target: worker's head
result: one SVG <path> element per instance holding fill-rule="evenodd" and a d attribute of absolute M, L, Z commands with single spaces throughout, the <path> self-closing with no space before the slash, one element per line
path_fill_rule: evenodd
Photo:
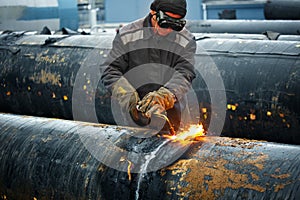
<path fill-rule="evenodd" d="M 186 0 L 154 0 L 150 7 L 151 8 L 152 20 L 152 24 L 159 35 L 166 35 L 173 31 L 173 30 L 177 31 L 181 31 L 185 25 L 186 21 L 183 19 L 185 16 L 187 11 L 186 8 Z"/>

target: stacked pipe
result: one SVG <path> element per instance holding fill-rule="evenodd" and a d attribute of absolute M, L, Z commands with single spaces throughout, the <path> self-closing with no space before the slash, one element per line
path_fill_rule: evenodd
<path fill-rule="evenodd" d="M 300 11 L 299 13 L 300 7 L 300 2 L 297 0 L 290 0 L 286 1 L 280 0 L 268 0 L 264 7 L 264 15 L 266 19 L 271 20 L 300 20 Z"/>
<path fill-rule="evenodd" d="M 221 74 L 225 86 L 227 102 L 227 116 L 222 135 L 232 137 L 244 137 L 252 139 L 262 139 L 272 141 L 294 144 L 300 144 L 300 140 L 298 132 L 299 128 L 299 113 L 300 109 L 299 104 L 300 100 L 297 91 L 300 91 L 299 86 L 292 84 L 300 81 L 299 77 L 300 69 L 298 64 L 300 51 L 298 42 L 292 42 L 259 40 L 207 39 L 198 41 L 198 47 L 206 50 L 208 54 L 197 53 L 198 61 L 202 60 L 207 61 L 207 54 L 213 60 Z M 198 95 L 202 109 L 209 100 L 208 89 L 202 89 L 206 87 L 201 79 L 197 79 L 193 84 L 194 89 Z M 202 72 L 198 77 L 204 76 L 214 72 Z M 201 118 L 205 119 L 206 111 L 204 108 Z M 205 70 L 209 71 L 210 65 Z M 209 123 L 207 120 L 201 120 Z"/>
<path fill-rule="evenodd" d="M 298 41 L 271 41 L 263 39 L 239 39 L 212 37 L 208 38 L 200 36 L 197 42 L 196 63 L 201 63 L 200 69 L 196 67 L 197 77 L 194 81 L 192 90 L 196 93 L 198 103 L 190 105 L 189 110 L 199 110 L 200 116 L 193 116 L 207 128 L 214 117 L 218 118 L 219 112 L 213 112 L 216 105 L 212 103 L 210 90 L 219 88 L 209 88 L 205 78 L 215 73 L 214 64 L 222 79 L 226 96 L 225 107 L 220 109 L 226 109 L 225 124 L 220 137 L 212 136 L 214 132 L 183 144 L 166 139 L 160 133 L 142 139 L 136 136 L 147 133 L 147 129 L 116 126 L 106 124 L 116 124 L 112 113 L 110 95 L 99 81 L 100 75 L 99 65 L 105 60 L 110 49 L 113 37 L 105 35 L 89 36 L 65 36 L 2 34 L 0 40 L 0 96 L 0 111 L 25 115 L 33 115 L 41 117 L 20 116 L 11 114 L 0 114 L 0 194 L 2 199 L 167 199 L 285 199 L 296 199 L 300 194 L 299 146 L 294 144 L 300 144 L 299 125 L 299 99 L 300 47 Z M 49 118 L 78 119 L 83 122 Z M 263 139 L 269 142 L 243 139 L 238 138 Z M 91 115 L 93 109 L 96 109 L 96 116 Z M 160 168 L 156 168 L 157 163 L 163 163 Z M 155 150 L 165 143 L 162 150 Z M 141 164 L 150 161 L 146 167 Z M 75 98 L 80 93 L 82 99 Z M 86 122 L 96 122 L 100 124 Z"/>
<path fill-rule="evenodd" d="M 258 40 L 275 40 L 294 41 L 300 41 L 300 35 L 281 35 L 280 33 L 268 31 L 261 34 L 253 34 L 233 33 L 194 33 L 195 36 L 197 40 L 207 39 L 211 38 L 215 38 L 234 39 L 242 39 L 251 40 L 249 39 Z"/>
<path fill-rule="evenodd" d="M 203 137 L 191 142 L 189 147 L 183 149 L 182 145 L 171 142 L 167 143 L 162 150 L 157 152 L 156 157 L 149 163 L 149 167 L 140 180 L 140 174 L 132 172 L 140 170 L 141 165 L 137 164 L 139 159 L 146 157 L 152 148 L 163 142 L 164 138 L 155 136 L 147 138 L 135 138 L 130 135 L 145 131 L 141 129 L 136 129 L 62 120 L 5 114 L 0 114 L 0 194 L 2 199 L 182 199 L 291 199 L 297 199 L 300 194 L 300 147 L 296 145 L 288 145 L 250 140 L 221 137 Z M 160 162 L 168 161 L 168 156 L 173 156 L 179 152 L 183 155 L 174 162 L 168 163 L 159 169 L 151 168 Z M 122 156 L 116 152 L 116 147 L 135 152 L 130 156 Z M 111 161 L 115 164 L 109 167 L 103 164 L 104 159 L 106 163 Z M 142 151 L 144 156 L 138 157 Z"/>
<path fill-rule="evenodd" d="M 232 137 L 243 137 L 251 139 L 257 139 L 294 144 L 300 144 L 299 123 L 300 108 L 299 103 L 299 72 L 300 52 L 299 41 L 281 41 L 234 39 L 210 38 L 197 41 L 198 49 L 196 55 L 196 62 L 207 68 L 206 70 L 197 70 L 198 75 L 193 84 L 193 89 L 197 96 L 199 104 L 192 105 L 190 110 L 200 110 L 200 115 L 193 118 L 199 118 L 204 125 L 208 126 L 212 117 L 218 113 L 211 113 L 211 101 L 209 91 L 203 77 L 213 73 L 211 66 L 204 66 L 208 64 L 207 59 L 213 60 L 221 75 L 227 100 L 226 104 L 227 114 L 222 135 Z M 2 36 L 1 42 L 0 73 L 1 80 L 0 87 L 0 108 L 2 112 L 68 119 L 74 119 L 82 121 L 116 124 L 111 109 L 110 96 L 100 81 L 99 65 L 104 61 L 111 47 L 112 36 L 49 36 L 43 35 L 21 36 L 8 34 Z M 81 101 L 73 97 L 81 91 Z M 74 116 L 76 109 L 80 109 L 80 115 Z M 95 116 L 91 114 L 93 109 L 97 110 Z"/>
<path fill-rule="evenodd" d="M 192 20 L 187 22 L 187 27 L 191 32 L 198 33 L 225 33 L 256 34 L 260 34 L 269 31 L 276 32 L 285 35 L 300 35 L 300 20 Z"/>

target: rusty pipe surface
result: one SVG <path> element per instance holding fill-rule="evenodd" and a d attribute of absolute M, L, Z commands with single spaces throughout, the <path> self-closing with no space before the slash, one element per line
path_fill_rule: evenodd
<path fill-rule="evenodd" d="M 1 199 L 136 199 L 138 194 L 139 199 L 274 199 L 298 199 L 300 192 L 300 147 L 296 145 L 289 145 L 260 141 L 222 137 L 201 137 L 196 140 L 189 142 L 189 147 L 184 150 L 178 158 L 159 169 L 149 170 L 141 176 L 137 173 L 133 173 L 139 160 L 136 156 L 121 157 L 114 152 L 114 145 L 124 150 L 134 152 L 153 152 L 163 138 L 156 135 L 148 138 L 135 138 L 134 135 L 146 131 L 145 129 L 138 129 L 72 121 L 27 116 L 23 116 L 1 113 L 0 118 L 0 192 Z M 163 152 L 156 155 L 150 167 L 165 159 L 167 155 L 171 157 L 186 144 L 169 142 Z M 114 163 L 113 167 L 102 164 L 108 160 Z M 88 147 L 85 142 L 89 140 L 97 141 Z M 98 151 L 91 151 L 90 146 L 97 147 Z M 100 163 L 99 156 L 103 156 Z M 106 146 L 109 142 L 112 146 Z"/>
<path fill-rule="evenodd" d="M 298 41 L 276 41 L 248 39 L 206 38 L 197 41 L 196 63 L 201 65 L 201 69 L 196 71 L 197 77 L 193 83 L 193 90 L 197 96 L 197 102 L 189 105 L 190 111 L 199 111 L 199 115 L 191 117 L 195 121 L 199 119 L 208 128 L 212 116 L 216 116 L 220 113 L 212 113 L 212 108 L 219 105 L 212 105 L 210 91 L 203 77 L 212 77 L 213 81 L 215 72 L 212 67 L 213 62 L 221 76 L 224 87 L 221 92 L 226 93 L 226 101 L 221 109 L 226 110 L 226 115 L 224 127 L 221 131 L 223 136 L 265 140 L 293 144 L 300 144 L 300 136 L 299 132 L 300 124 L 300 66 L 300 47 Z M 113 36 L 103 35 L 77 36 L 51 35 L 36 35 L 2 34 L 0 38 L 0 111 L 12 113 L 68 119 L 74 119 L 82 121 L 116 124 L 112 111 L 110 95 L 99 80 L 100 76 L 99 64 L 104 62 L 110 49 Z"/>

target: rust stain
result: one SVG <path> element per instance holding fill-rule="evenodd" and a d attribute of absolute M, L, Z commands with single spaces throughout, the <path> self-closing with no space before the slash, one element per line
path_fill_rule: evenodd
<path fill-rule="evenodd" d="M 128 164 L 127 171 L 129 181 L 131 181 L 132 177 L 131 179 L 131 172 L 132 162 L 128 160 L 127 159 Z"/>
<path fill-rule="evenodd" d="M 47 55 L 49 50 L 46 51 L 40 54 L 36 57 L 36 61 L 39 62 L 44 62 L 53 64 L 56 63 L 64 63 L 65 61 L 65 57 L 61 57 L 60 55 L 55 54 L 51 56 Z"/>
<path fill-rule="evenodd" d="M 50 72 L 46 72 L 45 70 L 41 70 L 41 72 L 39 73 L 34 73 L 33 76 L 29 77 L 29 80 L 31 80 L 37 83 L 43 83 L 43 84 L 47 83 L 51 83 L 53 85 L 60 85 L 61 77 L 59 74 L 52 73 Z"/>
<path fill-rule="evenodd" d="M 277 192 L 285 187 L 285 185 L 283 184 L 278 184 L 280 185 L 276 185 L 274 191 Z"/>
<path fill-rule="evenodd" d="M 258 181 L 259 180 L 259 176 L 253 172 L 250 173 L 252 178 L 254 181 Z"/>
<path fill-rule="evenodd" d="M 104 172 L 104 170 L 105 170 L 103 165 L 100 165 L 97 170 L 100 172 Z"/>
<path fill-rule="evenodd" d="M 277 192 L 282 189 L 286 187 L 284 186 L 286 186 L 292 183 L 292 181 L 288 181 L 287 183 L 282 183 L 274 185 L 274 192 Z"/>
<path fill-rule="evenodd" d="M 107 128 L 110 126 L 106 124 L 99 124 L 101 123 L 97 124 L 89 122 L 81 122 L 77 121 L 82 125 L 80 126 L 87 126 L 96 127 L 103 128 Z"/>
<path fill-rule="evenodd" d="M 292 183 L 289 179 L 282 183 L 283 179 L 291 178 L 289 173 L 280 174 L 280 168 L 276 168 L 274 171 L 275 174 L 261 174 L 260 171 L 264 170 L 266 162 L 269 157 L 267 154 L 251 150 L 257 146 L 262 146 L 264 141 L 248 140 L 224 137 L 222 140 L 218 140 L 210 139 L 210 142 L 214 143 L 215 146 L 225 146 L 237 148 L 242 148 L 240 151 L 232 153 L 231 156 L 237 158 L 233 160 L 229 160 L 224 157 L 222 151 L 217 149 L 213 156 L 207 158 L 205 153 L 197 155 L 190 159 L 180 160 L 160 172 L 162 176 L 175 176 L 177 181 L 166 181 L 167 186 L 168 184 L 167 194 L 178 194 L 178 198 L 185 197 L 188 199 L 205 199 L 209 200 L 213 199 L 217 199 L 223 196 L 226 189 L 230 189 L 235 190 L 241 188 L 253 190 L 263 194 L 267 190 L 277 192 Z M 267 176 L 277 179 L 271 188 L 269 182 L 265 183 L 260 183 L 260 180 Z M 252 170 L 244 171 L 245 167 L 252 168 Z M 230 168 L 233 164 L 236 168 Z"/>
<path fill-rule="evenodd" d="M 267 189 L 259 185 L 254 185 L 249 183 L 249 175 L 239 173 L 234 170 L 229 170 L 224 166 L 230 162 L 222 158 L 214 158 L 204 162 L 200 160 L 191 159 L 187 160 L 181 160 L 176 163 L 168 168 L 166 170 L 171 170 L 173 176 L 180 176 L 180 181 L 174 185 L 170 185 L 170 189 L 176 187 L 180 194 L 184 196 L 188 195 L 190 199 L 216 199 L 221 196 L 224 192 L 226 188 L 238 189 L 239 188 L 246 188 L 258 191 L 259 192 L 265 192 Z M 178 187 L 180 183 L 185 183 L 188 184 L 184 187 Z M 221 192 L 218 194 L 214 193 L 217 190 Z M 258 178 L 257 174 L 255 177 Z M 203 173 L 198 173 L 201 171 Z"/>
<path fill-rule="evenodd" d="M 290 177 L 290 174 L 284 174 L 278 175 L 273 174 L 269 175 L 273 178 L 280 179 L 285 179 Z"/>
<path fill-rule="evenodd" d="M 165 176 L 166 175 L 166 171 L 165 170 L 161 170 L 160 173 L 161 176 Z"/>
<path fill-rule="evenodd" d="M 262 170 L 264 169 L 264 161 L 269 157 L 266 155 L 262 155 L 254 159 L 251 159 L 247 160 L 247 164 L 255 166 L 257 169 Z"/>
<path fill-rule="evenodd" d="M 257 142 L 261 142 L 263 141 L 252 140 L 250 141 L 245 139 L 235 138 L 234 139 L 230 138 L 225 138 L 221 140 L 216 142 L 216 145 L 219 146 L 223 146 L 238 147 L 247 149 L 251 149 L 255 147 L 256 146 L 261 146 L 263 145 Z"/>
<path fill-rule="evenodd" d="M 127 171 L 129 181 L 131 181 L 132 178 L 131 175 L 132 162 L 126 158 L 125 157 L 121 157 L 120 159 L 120 163 L 121 162 L 127 161 L 128 162 Z"/>

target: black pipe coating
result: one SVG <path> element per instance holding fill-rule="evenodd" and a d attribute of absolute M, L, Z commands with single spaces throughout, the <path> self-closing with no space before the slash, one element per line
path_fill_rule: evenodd
<path fill-rule="evenodd" d="M 268 0 L 264 7 L 264 13 L 265 19 L 270 20 L 300 20 L 300 2 L 297 0 Z"/>
<path fill-rule="evenodd" d="M 133 173 L 134 169 L 140 167 L 137 163 L 145 156 L 120 156 L 115 147 L 127 151 L 138 153 L 151 153 L 166 139 L 156 136 L 145 138 L 136 138 L 133 134 L 142 133 L 147 130 L 79 122 L 63 120 L 6 114 L 0 114 L 0 194 L 2 199 L 127 199 L 250 199 L 287 199 L 296 200 L 300 193 L 300 147 L 296 145 L 286 145 L 259 141 L 221 137 L 203 137 L 190 141 L 187 148 L 183 148 L 184 144 L 170 141 L 165 145 L 163 150 L 157 152 L 147 167 L 154 166 L 181 152 L 178 158 L 157 169 L 148 169 L 141 177 L 139 173 Z M 111 162 L 112 166 L 103 165 L 104 162 Z"/>
<path fill-rule="evenodd" d="M 206 70 L 196 68 L 198 76 L 193 83 L 193 87 L 198 99 L 198 103 L 191 105 L 190 110 L 199 110 L 201 116 L 193 116 L 195 120 L 199 119 L 207 128 L 213 115 L 217 117 L 218 113 L 211 113 L 212 105 L 208 87 L 203 78 L 216 73 L 210 65 L 214 62 L 221 76 L 224 87 L 222 92 L 226 94 L 226 101 L 221 109 L 226 110 L 225 124 L 222 132 L 223 136 L 257 139 L 294 144 L 300 144 L 299 126 L 300 122 L 300 82 L 300 47 L 298 41 L 282 41 L 205 38 L 197 41 L 196 63 Z M 112 36 L 91 36 L 32 35 L 2 34 L 0 42 L 0 111 L 21 114 L 68 119 L 74 119 L 82 121 L 116 124 L 112 113 L 110 95 L 99 81 L 100 75 L 99 66 L 106 58 L 108 53 L 111 48 Z M 72 98 L 79 93 L 81 98 Z M 96 110 L 95 116 L 91 113 Z"/>

